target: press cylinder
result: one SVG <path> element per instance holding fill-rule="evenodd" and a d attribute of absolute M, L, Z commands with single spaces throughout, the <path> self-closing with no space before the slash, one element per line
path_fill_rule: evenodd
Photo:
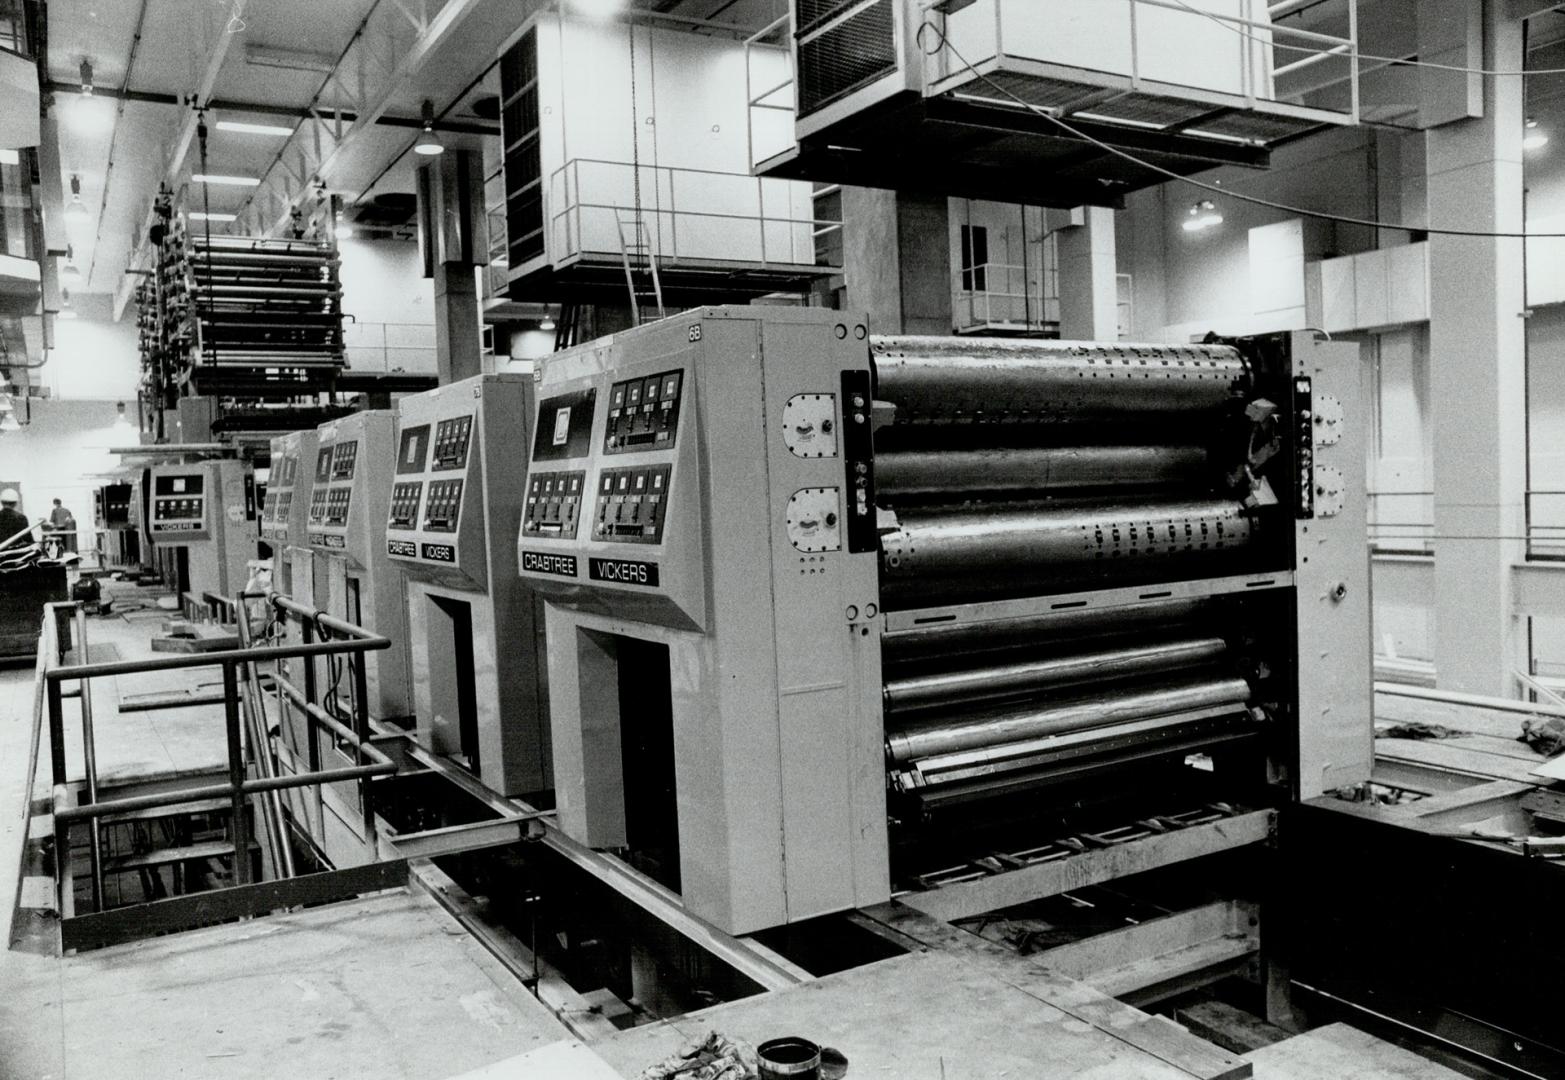
<path fill-rule="evenodd" d="M 1200 621 L 1208 606 L 1200 599 L 1170 598 L 1149 601 L 1131 606 L 1102 609 L 1067 610 L 1002 619 L 962 622 L 938 622 L 888 632 L 881 637 L 884 654 L 889 663 L 1037 646 L 1048 641 L 1098 639 L 1156 629 L 1166 634 L 1173 628 Z"/>
<path fill-rule="evenodd" d="M 917 336 L 879 336 L 870 338 L 876 377 L 876 398 L 895 405 L 894 425 L 924 424 L 1051 423 L 1121 421 L 1131 418 L 1168 417 L 1217 409 L 1250 383 L 1240 352 L 1224 345 L 1157 345 Z"/>
<path fill-rule="evenodd" d="M 979 713 L 936 724 L 914 727 L 890 734 L 887 740 L 887 757 L 895 765 L 935 756 L 955 753 L 1201 709 L 1228 706 L 1243 708 L 1251 693 L 1244 678 L 1218 677 L 1092 696 L 1045 706 L 1033 705 Z"/>
<path fill-rule="evenodd" d="M 1221 658 L 1227 650 L 1223 638 L 1212 637 L 1146 644 L 1053 657 L 982 666 L 951 672 L 924 674 L 887 680 L 882 691 L 887 711 L 902 711 L 923 708 L 959 701 L 978 701 L 1015 696 L 1057 686 L 1088 681 L 1103 682 L 1195 667 Z"/>
<path fill-rule="evenodd" d="M 970 498 L 976 494 L 1011 495 L 1049 493 L 1098 488 L 1121 489 L 1187 487 L 1208 479 L 1207 457 L 1203 448 L 1191 446 L 1075 446 L 1069 447 L 894 451 L 876 455 L 876 484 L 879 496 L 889 501 L 945 499 L 951 501 Z"/>
<path fill-rule="evenodd" d="M 1233 500 L 1206 499 L 1136 504 L 1094 504 L 1070 507 L 994 506 L 901 511 L 899 527 L 882 535 L 882 591 L 889 604 L 960 596 L 1022 595 L 1042 584 L 1096 572 L 1131 572 L 1155 563 L 1175 560 L 1194 561 L 1246 551 L 1255 539 L 1256 522 Z"/>

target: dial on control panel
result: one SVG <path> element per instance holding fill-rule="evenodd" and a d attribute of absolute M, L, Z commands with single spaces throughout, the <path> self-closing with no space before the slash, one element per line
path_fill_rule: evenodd
<path fill-rule="evenodd" d="M 1333 446 L 1341 440 L 1344 417 L 1344 410 L 1340 400 L 1330 395 L 1320 394 L 1315 397 L 1314 406 L 1314 440 L 1317 447 Z"/>
<path fill-rule="evenodd" d="M 788 503 L 786 519 L 787 534 L 792 545 L 801 553 L 840 552 L 842 545 L 839 492 L 838 488 L 818 487 L 801 489 L 793 494 Z"/>
<path fill-rule="evenodd" d="M 798 394 L 790 398 L 785 405 L 783 417 L 785 445 L 793 455 L 803 458 L 825 458 L 837 456 L 837 444 L 835 394 Z"/>
<path fill-rule="evenodd" d="M 1342 472 L 1337 467 L 1326 465 L 1317 465 L 1314 474 L 1315 492 L 1315 515 L 1324 518 L 1334 517 L 1343 510 L 1345 498 L 1345 484 Z"/>

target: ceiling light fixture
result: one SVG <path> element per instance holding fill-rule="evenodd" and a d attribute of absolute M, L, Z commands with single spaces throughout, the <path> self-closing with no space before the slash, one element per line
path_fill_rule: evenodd
<path fill-rule="evenodd" d="M 626 0 L 571 0 L 570 9 L 573 14 L 589 18 L 608 18 L 617 14 L 626 7 Z"/>
<path fill-rule="evenodd" d="M 74 261 L 74 250 L 73 245 L 68 245 L 64 265 L 61 270 L 62 277 L 76 279 L 80 279 L 81 273 Z"/>
<path fill-rule="evenodd" d="M 1528 117 L 1525 122 L 1525 131 L 1522 141 L 1523 150 L 1535 150 L 1547 145 L 1549 141 L 1549 136 L 1539 128 L 1539 121 L 1533 117 Z"/>
<path fill-rule="evenodd" d="M 72 196 L 64 211 L 66 217 L 78 221 L 84 221 L 90 217 L 90 213 L 81 196 L 81 184 L 79 175 L 73 174 L 71 178 L 70 185 Z"/>
<path fill-rule="evenodd" d="M 83 59 L 80 66 L 80 91 L 83 96 L 91 96 L 93 92 L 93 69 L 89 60 Z"/>
<path fill-rule="evenodd" d="M 434 115 L 432 101 L 425 99 L 422 105 L 422 114 L 423 120 L 422 131 L 413 148 L 415 153 L 426 156 L 432 156 L 442 154 L 445 149 L 434 133 Z"/>
<path fill-rule="evenodd" d="M 242 134 L 288 137 L 292 135 L 296 129 L 292 127 L 238 121 L 218 120 L 215 125 L 218 130 Z"/>
<path fill-rule="evenodd" d="M 231 213 L 193 211 L 188 215 L 191 219 L 196 220 L 215 222 L 232 222 L 237 220 L 237 214 Z"/>
<path fill-rule="evenodd" d="M 539 329 L 543 331 L 548 331 L 555 330 L 557 325 L 554 319 L 550 316 L 546 316 L 539 324 Z"/>
<path fill-rule="evenodd" d="M 192 178 L 193 182 L 211 185 L 249 187 L 258 187 L 261 182 L 259 178 L 239 176 L 210 174 L 193 174 Z"/>
<path fill-rule="evenodd" d="M 334 236 L 340 240 L 353 238 L 355 231 L 353 227 L 347 224 L 340 224 L 334 227 Z"/>
<path fill-rule="evenodd" d="M 1197 232 L 1212 228 L 1223 223 L 1224 217 L 1211 200 L 1202 200 L 1192 205 L 1181 227 L 1188 232 Z"/>

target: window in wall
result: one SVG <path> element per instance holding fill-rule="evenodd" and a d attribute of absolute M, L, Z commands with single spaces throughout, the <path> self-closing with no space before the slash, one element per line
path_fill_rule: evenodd
<path fill-rule="evenodd" d="M 961 225 L 960 229 L 962 289 L 968 292 L 987 290 L 987 265 L 989 261 L 988 230 L 986 226 Z"/>

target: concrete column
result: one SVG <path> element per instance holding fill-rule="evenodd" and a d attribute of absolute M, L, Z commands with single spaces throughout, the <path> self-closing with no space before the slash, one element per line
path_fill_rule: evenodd
<path fill-rule="evenodd" d="M 1100 207 L 1083 207 L 1070 212 L 1081 221 L 1058 231 L 1061 338 L 1065 340 L 1113 341 L 1118 339 L 1118 300 L 1114 210 Z"/>
<path fill-rule="evenodd" d="M 953 330 L 951 244 L 949 228 L 949 200 L 943 196 L 912 195 L 877 189 L 843 188 L 844 273 L 847 310 L 867 312 L 871 333 L 949 335 Z"/>
<path fill-rule="evenodd" d="M 440 263 L 434 267 L 434 315 L 436 339 L 438 382 L 443 385 L 482 373 L 481 361 L 482 337 L 476 277 L 472 266 L 464 263 Z"/>
<path fill-rule="evenodd" d="M 1522 557 L 1526 460 L 1523 254 L 1520 240 L 1432 235 L 1431 242 L 1430 388 L 1433 429 L 1435 662 L 1439 687 L 1456 691 L 1514 697 L 1515 687 L 1509 672 L 1520 663 L 1510 568 Z M 1429 224 L 1518 233 L 1523 227 L 1523 87 L 1520 78 L 1484 79 L 1483 116 L 1432 128 L 1427 143 Z M 1484 0 L 1484 63 L 1487 68 L 1518 69 L 1523 65 L 1521 21 L 1509 17 L 1506 0 Z"/>

